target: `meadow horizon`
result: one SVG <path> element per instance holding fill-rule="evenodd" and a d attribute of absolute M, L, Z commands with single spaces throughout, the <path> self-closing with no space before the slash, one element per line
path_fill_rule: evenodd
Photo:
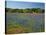
<path fill-rule="evenodd" d="M 6 14 L 6 22 L 7 20 L 6 25 L 6 30 L 7 28 L 6 33 L 7 34 L 16 34 L 23 33 L 27 33 L 40 32 L 45 32 L 45 28 L 44 25 L 45 27 L 44 22 L 45 10 L 45 4 L 44 3 L 40 3 L 30 2 L 22 2 L 18 1 L 20 2 L 12 1 L 6 1 L 6 6 L 5 10 Z"/>

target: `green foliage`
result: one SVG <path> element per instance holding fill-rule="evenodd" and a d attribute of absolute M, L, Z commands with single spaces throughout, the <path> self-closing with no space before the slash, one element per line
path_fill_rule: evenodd
<path fill-rule="evenodd" d="M 30 8 L 24 9 L 15 9 L 5 8 L 6 10 L 6 12 L 17 13 L 15 12 L 20 13 L 34 13 L 32 12 L 37 13 L 44 13 L 44 9 L 36 8 L 28 9 Z"/>
<path fill-rule="evenodd" d="M 17 22 L 16 21 L 16 20 L 15 20 L 11 18 L 10 18 L 8 23 L 7 24 L 7 34 L 11 34 L 20 33 L 24 33 L 37 32 L 44 32 L 44 19 L 42 17 L 40 20 L 40 24 L 41 24 L 38 29 L 36 27 L 38 26 L 34 27 L 34 26 L 37 21 L 37 19 L 36 21 L 32 15 L 30 19 L 28 15 L 25 15 L 25 13 L 21 14 L 23 13 L 19 13 L 17 16 L 17 19 L 18 19 L 22 18 L 20 19 L 25 20 L 26 23 L 27 21 L 26 25 L 25 22 L 24 24 Z M 27 14 L 27 13 L 26 12 L 26 14 Z M 30 14 L 29 13 L 29 15 L 30 15 Z M 16 19 L 16 18 L 15 17 L 15 19 Z"/>

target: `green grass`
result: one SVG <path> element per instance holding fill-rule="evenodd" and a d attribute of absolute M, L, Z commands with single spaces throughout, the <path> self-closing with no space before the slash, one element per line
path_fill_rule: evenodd
<path fill-rule="evenodd" d="M 24 33 L 37 32 L 44 32 L 44 19 L 43 18 L 41 19 L 40 20 L 41 25 L 40 25 L 39 29 L 35 28 L 37 27 L 33 28 L 33 24 L 34 26 L 37 20 L 34 19 L 34 17 L 30 17 L 33 19 L 28 18 L 28 16 L 24 14 L 19 14 L 18 16 L 18 13 L 16 17 L 19 19 L 28 20 L 28 22 L 27 23 L 23 25 L 18 22 L 14 21 L 12 18 L 8 20 L 9 22 L 7 25 L 7 34 L 11 34 L 20 33 Z M 42 22 L 42 23 L 41 24 L 41 22 Z"/>

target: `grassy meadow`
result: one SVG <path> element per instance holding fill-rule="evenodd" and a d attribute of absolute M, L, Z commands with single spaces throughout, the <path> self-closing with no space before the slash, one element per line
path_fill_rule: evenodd
<path fill-rule="evenodd" d="M 6 10 L 6 25 L 7 23 L 6 28 L 6 34 L 12 34 L 25 33 L 31 33 L 34 32 L 32 33 L 37 32 L 44 32 L 44 9 L 36 8 L 28 9 L 30 8 L 24 9 L 17 9 L 5 8 Z"/>

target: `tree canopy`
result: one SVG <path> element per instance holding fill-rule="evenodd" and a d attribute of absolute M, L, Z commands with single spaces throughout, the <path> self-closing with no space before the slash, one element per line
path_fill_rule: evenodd
<path fill-rule="evenodd" d="M 5 8 L 5 10 L 6 12 L 17 13 L 15 12 L 20 13 L 34 13 L 32 12 L 37 13 L 44 13 L 45 10 L 43 9 L 38 8 L 34 8 L 28 9 L 30 8 L 22 9 L 17 9 Z"/>

